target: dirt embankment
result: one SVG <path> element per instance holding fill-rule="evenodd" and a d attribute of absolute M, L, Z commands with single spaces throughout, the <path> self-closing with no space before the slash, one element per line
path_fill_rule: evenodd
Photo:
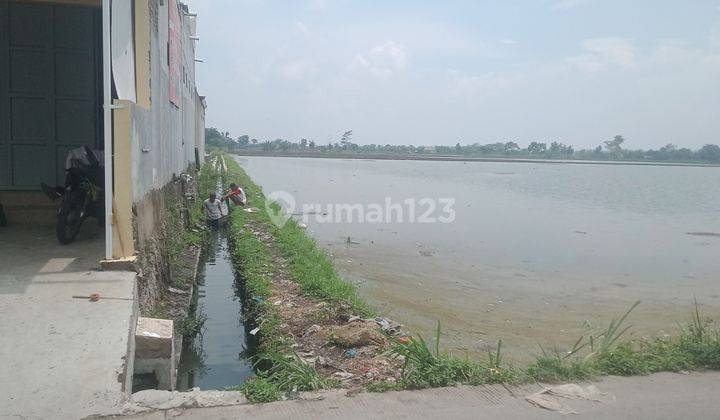
<path fill-rule="evenodd" d="M 291 340 L 289 346 L 299 357 L 312 366 L 323 376 L 339 380 L 347 387 L 356 387 L 365 385 L 370 382 L 383 380 L 394 382 L 400 379 L 403 360 L 389 353 L 393 338 L 402 341 L 406 336 L 399 325 L 385 318 L 363 318 L 353 313 L 349 305 L 342 302 L 329 302 L 308 296 L 303 293 L 299 284 L 292 280 L 287 268 L 287 263 L 277 250 L 274 237 L 264 229 L 263 224 L 249 221 L 244 228 L 265 244 L 271 252 L 277 270 L 271 282 L 271 294 L 268 299 L 275 308 L 280 320 L 277 332 Z"/>

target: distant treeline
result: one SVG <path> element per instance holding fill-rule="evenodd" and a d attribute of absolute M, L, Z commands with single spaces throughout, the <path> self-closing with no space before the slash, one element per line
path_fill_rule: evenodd
<path fill-rule="evenodd" d="M 352 142 L 352 131 L 347 131 L 342 134 L 337 142 L 322 144 L 303 138 L 296 142 L 281 139 L 269 140 L 261 140 L 245 135 L 234 138 L 227 132 L 220 131 L 215 128 L 206 128 L 206 144 L 211 147 L 215 147 L 230 151 L 238 151 L 245 150 L 266 153 L 290 153 L 345 154 L 349 153 L 368 154 L 429 155 L 483 157 L 507 157 L 530 158 L 611 160 L 720 163 L 720 145 L 708 144 L 697 150 L 679 147 L 673 144 L 668 144 L 656 150 L 624 149 L 625 140 L 623 136 L 618 135 L 593 149 L 576 150 L 573 146 L 556 141 L 548 142 L 532 142 L 524 147 L 513 141 L 484 144 L 476 143 L 464 145 L 459 142 L 452 146 L 425 146 L 380 144 L 360 145 Z"/>

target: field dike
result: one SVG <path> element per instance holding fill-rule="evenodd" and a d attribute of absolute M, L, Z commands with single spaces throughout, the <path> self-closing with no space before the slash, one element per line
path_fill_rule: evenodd
<path fill-rule="evenodd" d="M 663 371 L 677 372 L 695 370 L 720 369 L 720 333 L 712 320 L 702 317 L 697 304 L 690 320 L 678 329 L 677 335 L 668 337 L 629 339 L 627 321 L 638 302 L 624 314 L 609 321 L 607 328 L 579 337 L 569 352 L 539 347 L 539 355 L 531 365 L 514 366 L 503 358 L 502 341 L 482 361 L 458 357 L 441 350 L 442 330 L 440 324 L 431 342 L 407 334 L 395 323 L 374 313 L 359 296 L 355 287 L 341 278 L 329 258 L 292 218 L 281 227 L 272 224 L 263 192 L 229 155 L 223 155 L 226 168 L 223 178 L 226 185 L 232 182 L 244 187 L 249 204 L 232 212 L 228 228 L 234 264 L 244 284 L 248 322 L 252 324 L 259 341 L 255 362 L 256 376 L 232 389 L 242 391 L 251 402 L 267 402 L 297 397 L 298 392 L 334 388 L 349 388 L 348 393 L 428 388 L 465 384 L 474 385 L 495 383 L 514 384 L 533 382 L 555 383 L 589 379 L 604 375 L 642 375 Z M 276 203 L 269 203 L 269 209 L 280 211 Z"/>

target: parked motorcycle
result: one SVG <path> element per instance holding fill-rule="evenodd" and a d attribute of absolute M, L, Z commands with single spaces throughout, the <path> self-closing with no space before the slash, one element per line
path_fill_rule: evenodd
<path fill-rule="evenodd" d="M 53 188 L 43 184 L 42 188 L 45 193 L 52 198 L 61 200 L 57 215 L 56 234 L 58 241 L 62 244 L 68 244 L 74 241 L 78 234 L 84 220 L 90 217 L 97 218 L 100 225 L 104 220 L 104 202 L 102 152 L 83 147 L 69 151 L 66 166 L 65 186 Z"/>

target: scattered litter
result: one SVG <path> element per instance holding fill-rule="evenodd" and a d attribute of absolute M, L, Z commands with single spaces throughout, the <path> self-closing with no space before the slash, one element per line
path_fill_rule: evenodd
<path fill-rule="evenodd" d="M 100 300 L 101 299 L 105 300 L 109 299 L 114 300 L 133 300 L 132 298 L 114 297 L 109 297 L 103 296 L 101 297 L 99 293 L 90 293 L 92 294 L 86 296 L 80 295 L 73 295 L 72 298 L 77 299 L 87 299 L 92 302 L 96 302 Z"/>
<path fill-rule="evenodd" d="M 588 233 L 585 231 L 575 230 L 574 233 L 586 235 Z"/>
<path fill-rule="evenodd" d="M 352 388 L 347 391 L 346 394 L 347 397 L 353 397 L 363 392 L 363 388 L 361 387 L 355 387 L 357 388 Z"/>
<path fill-rule="evenodd" d="M 348 323 L 358 321 L 362 319 L 360 316 L 353 315 L 348 318 Z"/>
<path fill-rule="evenodd" d="M 274 306 L 280 306 L 278 305 L 282 304 L 283 301 L 282 300 L 278 300 L 274 302 L 273 303 Z"/>
<path fill-rule="evenodd" d="M 413 341 L 412 340 L 409 336 L 402 336 L 398 338 L 398 341 L 402 344 L 409 344 Z"/>
<path fill-rule="evenodd" d="M 602 402 L 602 397 L 608 395 L 599 391 L 594 385 L 590 385 L 585 388 L 579 385 L 570 383 L 551 387 L 525 397 L 528 402 L 541 408 L 566 414 L 579 414 L 566 406 L 561 401 L 561 399 L 570 399 L 583 400 L 595 402 Z"/>
<path fill-rule="evenodd" d="M 255 335 L 259 332 L 260 328 L 258 327 L 254 328 L 254 329 L 250 331 L 250 334 L 254 336 Z"/>
<path fill-rule="evenodd" d="M 308 225 L 302 222 L 300 222 L 296 225 L 302 229 L 307 229 L 308 227 Z"/>
<path fill-rule="evenodd" d="M 179 294 L 189 294 L 189 291 L 182 290 L 171 287 L 169 287 L 168 290 L 169 292 Z"/>
<path fill-rule="evenodd" d="M 251 299 L 257 303 L 261 303 L 265 300 L 264 299 L 263 297 L 256 296 Z"/>
<path fill-rule="evenodd" d="M 374 322 L 353 322 L 355 323 L 335 327 L 331 330 L 330 337 L 330 342 L 345 348 L 354 348 L 361 347 L 373 344 L 382 345 L 386 345 L 387 341 L 385 337 L 379 330 Z"/>
<path fill-rule="evenodd" d="M 719 237 L 720 237 L 720 233 L 714 232 L 704 232 L 700 231 L 702 232 L 686 232 L 687 235 L 700 236 Z"/>
<path fill-rule="evenodd" d="M 347 380 L 353 378 L 355 375 L 351 373 L 347 372 L 336 372 L 332 374 L 334 375 L 333 376 L 343 380 Z"/>
<path fill-rule="evenodd" d="M 345 352 L 345 356 L 348 358 L 355 358 L 357 355 L 358 354 L 358 350 L 355 348 L 350 348 Z"/>
<path fill-rule="evenodd" d="M 526 401 L 536 406 L 547 410 L 554 411 L 566 414 L 577 414 L 569 410 L 559 402 L 557 398 L 554 397 L 543 392 L 532 394 L 525 397 Z"/>
<path fill-rule="evenodd" d="M 597 402 L 601 402 L 600 397 L 604 395 L 594 385 L 590 385 L 586 388 L 584 388 L 579 385 L 570 383 L 572 384 L 565 384 L 551 387 L 543 392 L 564 398 L 586 400 Z"/>
<path fill-rule="evenodd" d="M 251 208 L 247 208 L 243 209 L 244 212 L 251 213 L 256 213 L 260 210 L 254 207 L 249 207 Z"/>
<path fill-rule="evenodd" d="M 321 331 L 322 329 L 323 328 L 316 324 L 311 326 L 304 332 L 303 336 L 304 338 L 314 334 Z"/>
<path fill-rule="evenodd" d="M 378 317 L 373 320 L 385 331 L 393 335 L 400 334 L 402 325 L 398 324 L 388 318 Z"/>

